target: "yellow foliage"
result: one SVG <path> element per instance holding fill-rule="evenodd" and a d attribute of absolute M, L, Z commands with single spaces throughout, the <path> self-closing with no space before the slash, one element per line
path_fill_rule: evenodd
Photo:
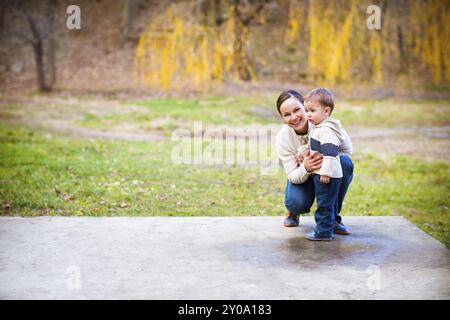
<path fill-rule="evenodd" d="M 372 70 L 373 78 L 375 82 L 375 84 L 380 85 L 382 84 L 382 64 L 381 66 L 382 60 L 382 56 L 380 35 L 377 33 L 373 33 L 371 39 L 370 45 L 373 56 L 372 61 L 373 61 Z"/>
<path fill-rule="evenodd" d="M 296 0 L 290 0 L 289 7 L 289 11 L 288 24 L 287 28 L 285 32 L 284 39 L 285 44 L 291 46 L 296 44 L 299 38 L 300 34 L 300 24 L 304 18 L 303 11 L 298 1 Z"/>
<path fill-rule="evenodd" d="M 232 16 L 220 27 L 213 27 L 200 24 L 190 13 L 190 7 L 171 6 L 159 19 L 153 20 L 141 34 L 135 51 L 134 80 L 135 85 L 142 83 L 147 86 L 167 91 L 171 89 L 179 90 L 185 87 L 194 87 L 198 89 L 204 89 L 215 82 L 220 82 L 228 78 L 239 78 L 239 72 L 237 60 L 242 58 L 243 52 L 236 52 L 237 48 L 242 48 L 236 45 L 237 41 L 246 36 L 246 30 L 242 29 L 239 35 L 236 26 L 237 21 Z M 251 75 L 255 77 L 255 73 L 249 64 L 248 69 Z"/>
<path fill-rule="evenodd" d="M 450 81 L 450 48 L 449 44 L 450 40 L 450 0 L 427 0 L 423 1 L 412 1 L 409 23 L 411 30 L 408 42 L 415 56 L 419 58 L 425 65 L 431 69 L 434 83 L 440 83 L 443 79 L 444 74 L 447 81 Z"/>
<path fill-rule="evenodd" d="M 310 74 L 314 75 L 318 72 L 320 67 L 319 62 L 319 54 L 320 42 L 319 38 L 320 34 L 319 29 L 319 20 L 318 13 L 316 13 L 316 10 L 320 10 L 320 7 L 318 7 L 317 2 L 311 1 L 309 5 L 309 14 L 308 18 L 309 34 L 310 39 L 309 40 L 308 65 L 308 70 Z"/>
<path fill-rule="evenodd" d="M 369 30 L 366 26 L 367 15 L 365 11 L 371 0 L 288 0 L 289 9 L 286 14 L 287 22 L 282 28 L 284 43 L 300 58 L 299 65 L 305 68 L 310 79 L 332 85 L 339 83 L 351 83 L 355 81 L 366 81 L 376 85 L 381 85 L 395 79 L 401 73 L 407 78 L 411 71 L 420 72 L 420 76 L 429 77 L 436 83 L 450 82 L 450 0 L 420 0 L 407 2 L 400 8 L 400 4 L 388 5 L 382 16 L 382 30 Z M 255 79 L 257 75 L 249 57 L 247 45 L 251 30 L 239 20 L 236 4 L 226 2 L 228 11 L 223 13 L 224 21 L 220 26 L 216 26 L 214 17 L 207 17 L 208 24 L 201 24 L 192 13 L 192 2 L 173 5 L 163 14 L 152 20 L 141 34 L 135 52 L 134 83 L 165 90 L 193 87 L 201 89 L 229 79 Z M 268 57 L 259 57 L 261 61 L 271 62 Z"/>
<path fill-rule="evenodd" d="M 222 55 L 220 47 L 217 43 L 214 46 L 214 60 L 213 67 L 214 65 L 213 74 L 213 79 L 221 81 L 223 76 L 223 70 Z"/>
<path fill-rule="evenodd" d="M 325 1 L 311 1 L 309 7 L 309 16 L 307 21 L 309 30 L 309 44 L 308 71 L 314 76 L 321 76 L 328 84 L 333 85 L 338 80 L 347 80 L 351 66 L 351 59 L 352 57 L 350 45 L 350 40 L 352 35 L 352 31 L 353 22 L 356 11 L 355 1 L 353 1 L 350 9 L 343 21 L 338 20 L 332 7 L 326 5 Z"/>
<path fill-rule="evenodd" d="M 331 47 L 331 59 L 325 62 L 326 64 L 324 69 L 325 71 L 325 77 L 332 86 L 337 79 L 346 79 L 350 66 L 351 62 L 349 58 L 350 54 L 349 41 L 351 36 L 352 28 L 353 16 L 355 12 L 355 6 L 353 1 L 351 9 L 344 21 L 341 31 L 335 31 L 335 41 L 329 41 L 332 43 Z"/>
<path fill-rule="evenodd" d="M 407 56 L 410 61 L 415 57 L 428 67 L 435 83 L 441 83 L 444 79 L 450 82 L 450 0 L 421 0 L 409 2 L 407 7 L 398 13 L 393 10 L 383 13 L 382 20 L 384 24 L 381 30 L 368 30 L 365 26 L 365 20 L 367 16 L 361 15 L 361 9 L 366 9 L 370 1 L 350 0 L 339 4 L 345 4 L 337 10 L 333 3 L 325 0 L 308 1 L 307 29 L 308 33 L 308 56 L 307 69 L 311 78 L 316 80 L 321 79 L 332 86 L 335 82 L 352 83 L 352 67 L 356 64 L 370 68 L 370 78 L 377 86 L 383 83 L 384 61 L 388 61 L 391 65 L 391 69 L 385 72 L 391 72 L 397 60 L 397 66 L 406 65 L 404 60 Z M 297 32 L 295 24 L 289 18 L 289 26 L 285 34 L 285 42 L 293 39 Z"/>

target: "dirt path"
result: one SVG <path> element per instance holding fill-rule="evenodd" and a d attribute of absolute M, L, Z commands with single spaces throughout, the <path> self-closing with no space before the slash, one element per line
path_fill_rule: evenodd
<path fill-rule="evenodd" d="M 148 112 L 147 108 L 135 105 L 125 105 L 116 100 L 98 98 L 94 99 L 88 98 L 84 99 L 67 97 L 38 97 L 11 101 L 1 101 L 0 106 L 0 121 L 7 121 L 23 123 L 29 127 L 83 138 L 134 141 L 156 141 L 171 138 L 158 130 L 150 131 L 132 123 L 119 125 L 115 127 L 106 129 L 88 128 L 79 126 L 78 122 L 82 120 L 87 113 L 98 117 L 130 113 Z M 429 160 L 450 161 L 450 126 L 438 126 L 399 128 L 354 126 L 346 128 L 353 141 L 355 152 L 361 154 L 374 153 L 382 157 L 389 157 L 393 155 L 409 155 Z M 228 130 L 241 129 L 235 132 L 245 135 L 262 128 L 260 126 L 252 125 L 237 127 L 222 125 L 213 127 L 206 127 L 202 129 L 214 129 L 224 133 Z M 280 124 L 265 125 L 264 128 L 275 132 L 280 128 Z"/>

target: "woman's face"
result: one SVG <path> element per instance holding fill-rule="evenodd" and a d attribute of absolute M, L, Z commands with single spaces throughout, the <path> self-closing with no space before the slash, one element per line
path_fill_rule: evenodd
<path fill-rule="evenodd" d="M 289 98 L 282 103 L 280 107 L 280 111 L 283 122 L 293 129 L 299 133 L 307 130 L 307 117 L 304 106 L 301 102 L 294 98 Z"/>

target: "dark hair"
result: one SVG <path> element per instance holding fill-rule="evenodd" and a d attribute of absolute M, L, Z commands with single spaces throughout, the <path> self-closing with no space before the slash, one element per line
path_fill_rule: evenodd
<path fill-rule="evenodd" d="M 300 103 L 304 104 L 304 99 L 302 95 L 298 92 L 294 90 L 285 90 L 287 91 L 283 91 L 279 96 L 277 100 L 277 109 L 279 114 L 281 115 L 280 108 L 283 102 L 290 98 L 292 98 L 297 99 Z"/>
<path fill-rule="evenodd" d="M 305 99 L 305 101 L 314 101 L 318 103 L 322 106 L 325 107 L 330 107 L 331 109 L 331 113 L 334 109 L 334 97 L 331 91 L 326 88 L 317 88 L 308 93 Z"/>

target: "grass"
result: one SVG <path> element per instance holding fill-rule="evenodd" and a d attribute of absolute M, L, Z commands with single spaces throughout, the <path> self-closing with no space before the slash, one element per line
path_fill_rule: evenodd
<path fill-rule="evenodd" d="M 124 103 L 124 110 L 126 110 L 127 105 L 131 105 L 144 107 L 144 110 L 117 114 L 104 115 L 102 116 L 86 113 L 83 119 L 77 123 L 83 127 L 107 129 L 125 123 L 131 123 L 147 130 L 159 130 L 169 135 L 172 130 L 178 127 L 182 127 L 195 121 L 201 121 L 206 124 L 211 125 L 234 125 L 265 124 L 277 123 L 276 115 L 271 116 L 270 113 L 274 111 L 267 108 L 268 100 L 267 96 L 258 96 L 254 97 L 210 97 L 199 99 L 179 99 L 167 98 Z M 263 113 L 254 112 L 255 109 L 263 110 Z"/>
<path fill-rule="evenodd" d="M 381 215 L 401 215 L 407 218 L 428 233 L 437 238 L 448 246 L 450 245 L 450 201 L 448 196 L 450 189 L 450 167 L 448 163 L 440 162 L 427 162 L 409 157 L 394 157 L 389 161 L 383 161 L 373 155 L 355 161 L 356 172 L 349 194 L 345 201 L 346 214 Z"/>
<path fill-rule="evenodd" d="M 192 99 L 158 99 L 139 101 L 130 101 L 122 103 L 125 111 L 128 105 L 144 106 L 145 110 L 117 114 L 97 115 L 86 113 L 83 119 L 77 123 L 85 127 L 107 129 L 123 124 L 133 124 L 147 130 L 158 130 L 168 135 L 176 128 L 186 126 L 194 121 L 201 121 L 206 125 L 225 125 L 234 126 L 256 124 L 278 124 L 279 120 L 275 107 L 276 95 L 272 94 L 260 95 L 256 95 L 229 97 L 211 97 Z M 364 126 L 385 127 L 436 126 L 450 124 L 450 100 L 412 100 L 382 99 L 380 100 L 346 100 L 338 101 L 333 116 L 342 121 L 345 126 Z"/>
<path fill-rule="evenodd" d="M 450 124 L 450 100 L 409 100 L 387 99 L 379 100 L 350 100 L 337 103 L 334 117 L 341 120 L 345 126 L 353 125 L 393 127 L 430 126 L 440 126 Z"/>
<path fill-rule="evenodd" d="M 176 165 L 171 162 L 171 151 L 176 142 L 168 140 L 152 142 L 128 142 L 72 139 L 34 131 L 20 126 L 0 124 L 0 201 L 3 215 L 18 215 L 27 216 L 46 215 L 91 216 L 231 216 L 248 215 L 284 215 L 283 199 L 285 175 L 281 169 L 274 175 L 262 175 L 258 167 Z M 407 157 L 394 157 L 388 163 L 372 155 L 365 157 L 355 154 L 355 176 L 345 203 L 345 215 L 402 215 L 450 247 L 449 179 L 449 164 L 442 162 L 427 162 Z"/>
<path fill-rule="evenodd" d="M 204 168 L 196 166 L 171 164 L 171 149 L 176 143 L 171 141 L 145 142 L 107 142 L 95 140 L 69 140 L 37 134 L 22 128 L 2 128 L 1 133 L 1 200 L 11 205 L 10 213 L 28 215 L 43 214 L 118 215 L 249 215 L 269 214 L 268 210 L 273 208 L 274 199 L 281 190 L 276 176 L 265 179 L 259 179 L 259 169 L 238 167 Z M 262 198 L 262 192 L 272 193 Z M 281 205 L 277 213 L 282 213 Z"/>

